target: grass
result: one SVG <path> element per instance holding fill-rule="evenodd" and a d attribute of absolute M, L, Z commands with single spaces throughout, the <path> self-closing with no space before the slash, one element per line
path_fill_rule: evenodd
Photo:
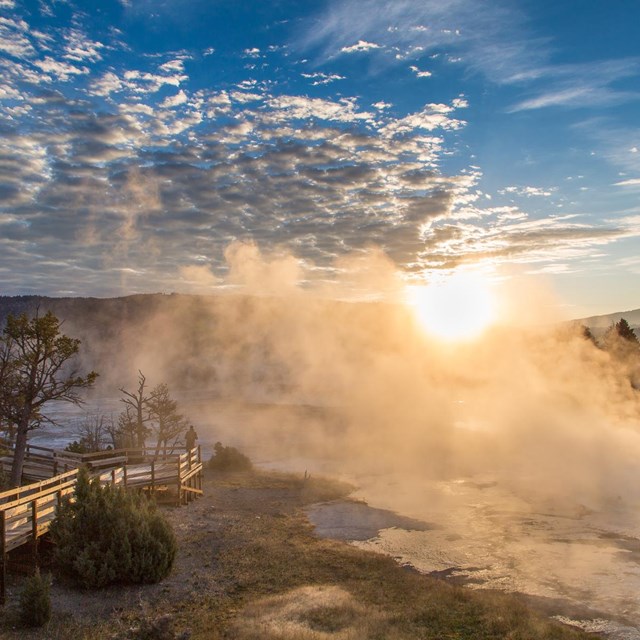
<path fill-rule="evenodd" d="M 56 617 L 41 631 L 11 630 L 11 622 L 0 623 L 5 638 L 25 639 L 91 638 L 97 640 L 132 638 L 130 630 L 141 627 L 140 621 L 170 613 L 175 630 L 190 629 L 193 640 L 479 640 L 562 640 L 584 638 L 588 635 L 549 620 L 530 609 L 516 596 L 465 589 L 405 569 L 386 556 L 364 551 L 344 543 L 316 538 L 302 510 L 304 504 L 341 497 L 350 490 L 347 485 L 317 478 L 303 479 L 291 475 L 253 472 L 241 474 L 208 475 L 205 491 L 220 516 L 201 530 L 188 532 L 179 537 L 180 552 L 176 564 L 195 558 L 197 567 L 188 574 L 192 590 L 180 596 L 155 597 L 153 605 L 120 611 L 109 618 L 83 625 Z M 145 600 L 146 587 L 140 589 L 140 599 Z"/>

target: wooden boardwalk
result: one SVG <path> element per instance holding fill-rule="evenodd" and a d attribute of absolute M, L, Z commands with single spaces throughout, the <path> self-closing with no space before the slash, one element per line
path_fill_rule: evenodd
<path fill-rule="evenodd" d="M 79 467 L 85 464 L 92 475 L 99 478 L 102 484 L 165 494 L 170 490 L 175 490 L 177 504 L 185 504 L 202 494 L 202 477 L 203 469 L 200 446 L 182 454 L 158 453 L 151 449 L 142 450 L 136 449 L 101 452 L 97 454 L 78 454 L 31 446 L 28 451 L 24 469 L 24 477 L 32 479 L 45 478 L 35 482 L 0 493 L 0 603 L 4 604 L 5 596 L 6 568 L 9 552 L 30 543 L 36 555 L 38 538 L 47 532 L 55 516 L 57 507 L 66 496 L 73 498 Z M 0 459 L 3 470 L 11 467 L 12 457 L 8 456 Z"/>

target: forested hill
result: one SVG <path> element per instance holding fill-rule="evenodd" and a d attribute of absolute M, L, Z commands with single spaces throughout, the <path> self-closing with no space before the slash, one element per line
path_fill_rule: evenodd
<path fill-rule="evenodd" d="M 94 369 L 100 374 L 99 385 L 112 388 L 128 384 L 136 378 L 138 370 L 142 370 L 154 383 L 167 382 L 172 388 L 217 387 L 222 383 L 236 386 L 240 390 L 254 379 L 261 378 L 269 362 L 269 351 L 262 343 L 262 336 L 255 331 L 256 310 L 268 304 L 267 299 L 258 305 L 250 297 L 235 295 L 203 296 L 175 294 L 141 294 L 115 298 L 51 298 L 39 296 L 0 297 L 0 322 L 3 327 L 9 314 L 53 312 L 62 322 L 62 332 L 81 341 L 80 355 L 82 367 Z M 262 355 L 258 363 L 255 353 Z M 277 379 L 277 370 L 271 374 Z"/>
<path fill-rule="evenodd" d="M 338 339 L 353 348 L 354 353 L 363 354 L 386 348 L 392 342 L 384 335 L 394 326 L 390 318 L 399 311 L 381 303 L 355 304 L 303 297 L 286 299 L 228 294 L 205 296 L 174 294 L 143 294 L 109 299 L 89 298 L 51 298 L 35 296 L 0 297 L 0 326 L 4 326 L 8 314 L 43 314 L 50 310 L 62 321 L 62 332 L 81 341 L 81 367 L 99 372 L 99 385 L 111 390 L 135 382 L 138 370 L 143 371 L 153 385 L 164 381 L 174 389 L 207 388 L 223 396 L 234 395 L 251 396 L 255 393 L 281 397 L 297 385 L 301 367 L 317 365 L 317 343 L 321 333 L 338 334 Z"/>
<path fill-rule="evenodd" d="M 100 375 L 99 384 L 124 385 L 128 378 L 136 375 L 138 369 L 154 370 L 158 377 L 163 376 L 162 382 L 181 382 L 180 386 L 189 384 L 189 376 L 186 371 L 187 364 L 195 372 L 197 362 L 191 362 L 194 350 L 198 349 L 197 341 L 185 339 L 204 322 L 214 323 L 212 303 L 205 297 L 154 294 L 145 294 L 114 298 L 54 298 L 35 296 L 0 297 L 0 325 L 4 326 L 8 315 L 24 313 L 31 316 L 37 312 L 42 315 L 51 310 L 62 322 L 62 332 L 81 341 L 80 355 L 82 367 L 95 369 Z M 165 372 L 170 378 L 164 380 Z"/>

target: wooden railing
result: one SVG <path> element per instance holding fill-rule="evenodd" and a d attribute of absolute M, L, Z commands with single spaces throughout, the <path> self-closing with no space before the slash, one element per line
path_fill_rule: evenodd
<path fill-rule="evenodd" d="M 0 603 L 4 603 L 7 553 L 27 543 L 33 543 L 34 554 L 37 549 L 37 539 L 47 532 L 62 498 L 74 493 L 79 467 L 85 464 L 91 473 L 103 483 L 152 492 L 175 487 L 178 504 L 185 504 L 202 494 L 202 466 L 200 446 L 182 454 L 156 454 L 156 449 L 127 449 L 85 454 L 77 454 L 30 445 L 24 465 L 30 475 L 33 471 L 38 475 L 48 473 L 52 477 L 0 493 Z M 0 460 L 5 467 L 12 461 L 9 456 Z M 63 467 L 64 473 L 58 472 Z"/>
<path fill-rule="evenodd" d="M 5 604 L 5 593 L 7 553 L 27 543 L 32 543 L 34 555 L 37 550 L 37 542 L 39 537 L 48 531 L 49 527 L 55 516 L 57 507 L 61 504 L 62 499 L 75 491 L 78 472 L 77 468 L 47 480 L 31 484 L 0 493 L 0 603 Z"/>
<path fill-rule="evenodd" d="M 126 456 L 124 461 L 118 467 L 114 466 L 99 474 L 101 482 L 123 486 L 127 488 L 146 488 L 152 490 L 158 487 L 167 487 L 176 486 L 178 504 L 188 503 L 194 496 L 202 495 L 202 475 L 203 467 L 200 447 L 196 447 L 188 452 L 181 454 L 169 454 L 159 457 L 151 457 L 145 456 L 144 462 L 130 463 L 126 461 L 132 459 Z M 101 460 L 99 466 L 95 461 L 89 463 L 95 471 L 107 462 L 116 458 Z M 132 450 L 134 459 L 139 459 L 141 450 Z M 121 454 L 124 450 L 111 453 Z"/>

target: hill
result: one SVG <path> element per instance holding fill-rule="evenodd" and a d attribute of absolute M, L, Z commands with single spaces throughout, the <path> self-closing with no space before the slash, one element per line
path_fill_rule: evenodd
<path fill-rule="evenodd" d="M 608 328 L 619 321 L 622 318 L 626 319 L 632 329 L 635 331 L 636 335 L 640 336 L 640 309 L 633 310 L 583 318 L 575 321 L 590 328 L 594 334 L 598 335 L 602 333 Z"/>
<path fill-rule="evenodd" d="M 389 336 L 399 321 L 406 322 L 406 316 L 390 305 L 369 302 L 357 304 L 304 297 L 277 298 L 228 294 L 205 296 L 178 294 L 144 294 L 109 299 L 87 298 L 52 298 L 37 296 L 0 297 L 0 326 L 4 325 L 7 315 L 52 311 L 63 323 L 62 332 L 81 340 L 81 367 L 99 371 L 98 385 L 112 390 L 136 383 L 138 370 L 144 371 L 152 385 L 164 381 L 175 391 L 207 389 L 212 397 L 220 396 L 256 400 L 274 399 L 287 402 L 290 389 L 301 389 L 301 371 L 326 369 L 319 360 L 326 357 L 319 342 L 337 339 L 349 344 L 354 356 L 392 348 Z"/>

